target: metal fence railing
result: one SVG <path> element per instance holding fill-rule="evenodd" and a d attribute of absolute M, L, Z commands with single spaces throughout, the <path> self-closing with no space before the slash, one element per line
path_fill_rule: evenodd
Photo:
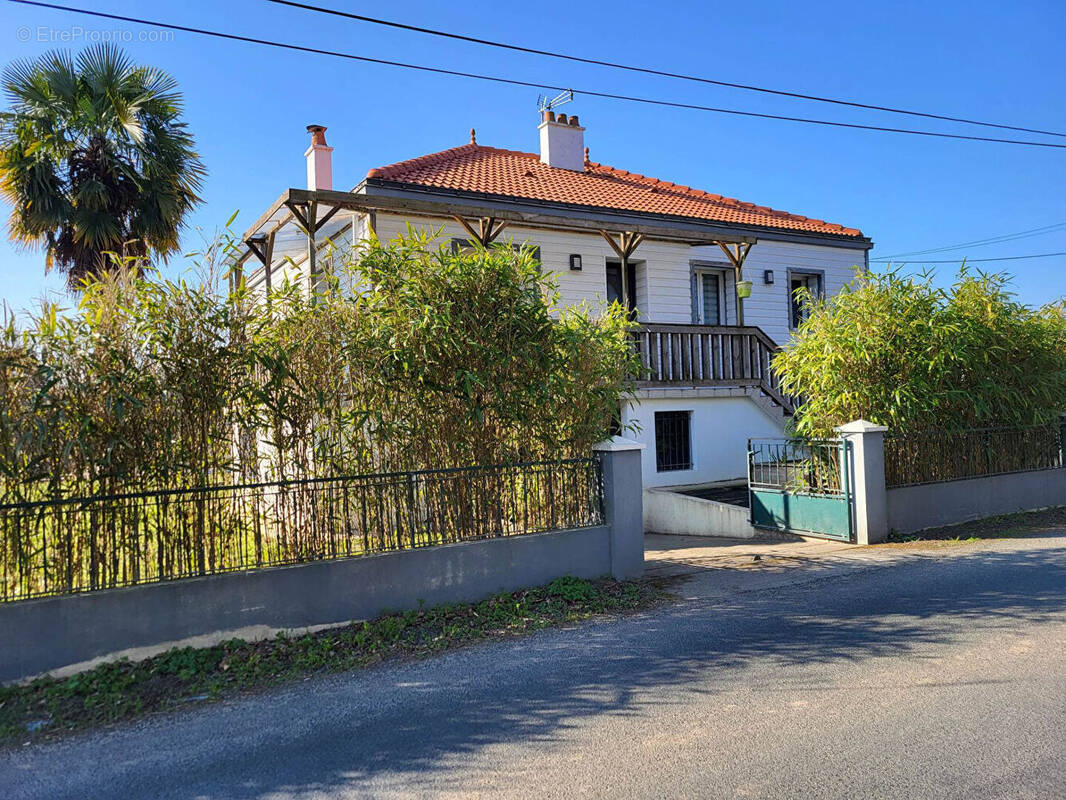
<path fill-rule="evenodd" d="M 847 484 L 844 442 L 835 440 L 771 439 L 751 439 L 748 444 L 749 456 L 749 486 L 753 489 L 774 489 L 795 493 L 825 495 L 842 495 L 847 493 Z"/>
<path fill-rule="evenodd" d="M 1066 439 L 1063 425 L 1055 424 L 1036 426 L 983 428 L 958 431 L 930 431 L 886 436 L 884 443 L 886 485 L 890 488 L 1010 473 L 1060 468 L 1064 466 L 1063 449 Z"/>
<path fill-rule="evenodd" d="M 0 601 L 78 592 L 217 573 L 407 549 L 470 540 L 597 525 L 604 521 L 602 479 L 599 459 L 585 458 L 546 462 L 312 479 L 228 486 L 156 491 L 32 502 L 0 504 Z"/>

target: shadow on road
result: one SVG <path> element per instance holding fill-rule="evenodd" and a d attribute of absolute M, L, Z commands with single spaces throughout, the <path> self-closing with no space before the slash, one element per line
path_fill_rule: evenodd
<path fill-rule="evenodd" d="M 640 714 L 661 702 L 663 686 L 702 695 L 718 693 L 743 681 L 754 694 L 820 688 L 815 671 L 786 669 L 791 666 L 829 665 L 886 656 L 927 657 L 933 647 L 991 631 L 1006 634 L 1023 626 L 1061 619 L 1066 608 L 1066 546 L 1051 548 L 972 552 L 855 573 L 832 580 L 739 596 L 724 602 L 691 602 L 622 620 L 547 633 L 520 642 L 475 648 L 419 664 L 384 668 L 324 682 L 319 695 L 309 684 L 278 700 L 297 709 L 292 728 L 272 730 L 243 764 L 227 763 L 224 789 L 193 779 L 175 796 L 218 797 L 302 796 L 333 791 L 366 789 L 368 780 L 382 777 L 399 789 L 431 772 L 445 780 L 467 755 L 507 742 L 530 748 L 567 737 L 570 730 L 600 716 Z M 254 709 L 231 713 L 233 723 L 253 724 Z M 942 678 L 951 682 L 950 665 Z M 196 770 L 219 768 L 205 763 Z"/>

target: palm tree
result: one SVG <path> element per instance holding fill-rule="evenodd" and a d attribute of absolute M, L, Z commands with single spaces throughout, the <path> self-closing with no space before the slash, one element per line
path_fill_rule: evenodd
<path fill-rule="evenodd" d="M 76 58 L 65 52 L 48 53 L 38 59 L 15 62 L 3 71 L 2 83 L 11 108 L 0 114 L 0 190 L 14 208 L 8 225 L 12 241 L 28 247 L 43 247 L 46 253 L 46 270 L 55 267 L 65 272 L 72 287 L 121 263 L 142 265 L 152 255 L 164 258 L 178 249 L 178 237 L 189 212 L 198 202 L 205 169 L 194 149 L 194 140 L 181 118 L 182 97 L 173 78 L 161 70 L 136 64 L 116 46 L 101 44 L 82 51 Z"/>

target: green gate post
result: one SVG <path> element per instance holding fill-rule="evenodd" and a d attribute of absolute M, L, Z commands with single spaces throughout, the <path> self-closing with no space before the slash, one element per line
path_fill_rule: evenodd
<path fill-rule="evenodd" d="M 850 476 L 853 489 L 853 512 L 855 540 L 857 544 L 871 544 L 886 541 L 888 536 L 887 495 L 884 466 L 884 435 L 888 428 L 860 419 L 834 429 L 849 446 L 846 455 L 850 460 Z"/>

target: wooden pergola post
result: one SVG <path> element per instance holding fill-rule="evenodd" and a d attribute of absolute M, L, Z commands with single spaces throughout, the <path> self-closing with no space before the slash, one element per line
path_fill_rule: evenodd
<path fill-rule="evenodd" d="M 341 206 L 337 205 L 332 207 L 330 211 L 320 218 L 318 216 L 318 199 L 312 196 L 306 203 L 285 202 L 298 226 L 305 234 L 307 238 L 307 256 L 309 271 L 309 290 L 312 297 L 316 297 L 318 293 L 319 274 L 317 267 L 317 250 L 316 233 L 341 210 Z"/>
<path fill-rule="evenodd" d="M 498 220 L 493 217 L 477 217 L 478 229 L 474 228 L 468 220 L 459 215 L 452 215 L 455 220 L 460 223 L 472 238 L 486 248 L 490 246 L 508 224 L 506 220 Z"/>
<path fill-rule="evenodd" d="M 744 262 L 751 247 L 751 243 L 729 243 L 717 242 L 718 246 L 725 254 L 734 268 L 734 289 L 736 298 L 737 318 L 737 326 L 744 326 L 743 299 L 739 295 L 739 284 L 743 279 L 742 270 Z"/>
<path fill-rule="evenodd" d="M 624 306 L 628 305 L 629 296 L 628 277 L 628 268 L 629 260 L 636 249 L 644 240 L 644 234 L 630 231 L 623 231 L 618 234 L 618 241 L 615 240 L 614 235 L 605 230 L 600 230 L 600 234 L 607 242 L 618 256 L 621 262 L 621 284 L 622 302 Z"/>
<path fill-rule="evenodd" d="M 270 303 L 270 294 L 272 286 L 272 263 L 276 230 L 272 230 L 267 234 L 260 234 L 246 239 L 245 243 L 251 253 L 260 261 L 264 268 L 266 302 Z"/>

